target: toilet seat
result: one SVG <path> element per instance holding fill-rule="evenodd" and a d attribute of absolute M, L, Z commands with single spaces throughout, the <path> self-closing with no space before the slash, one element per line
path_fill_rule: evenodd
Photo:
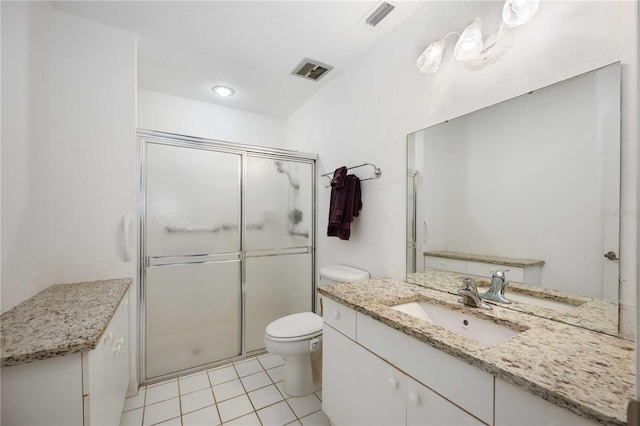
<path fill-rule="evenodd" d="M 265 331 L 267 337 L 275 341 L 298 341 L 316 337 L 322 334 L 323 321 L 321 317 L 311 312 L 304 312 L 286 316 L 274 321 L 268 325 Z"/>

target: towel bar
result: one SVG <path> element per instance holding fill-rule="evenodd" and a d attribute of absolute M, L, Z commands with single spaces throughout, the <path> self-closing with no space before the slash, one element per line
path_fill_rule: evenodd
<path fill-rule="evenodd" d="M 382 174 L 381 169 L 376 166 L 375 164 L 369 163 L 365 163 L 354 166 L 347 167 L 347 170 L 349 170 L 366 166 L 370 166 L 373 167 L 373 177 L 364 178 L 359 180 L 362 181 L 371 180 L 380 178 Z M 329 181 L 331 181 L 334 172 L 328 172 L 330 173 L 325 173 L 320 175 L 320 176 L 329 178 Z M 330 187 L 330 185 L 328 185 L 324 187 Z"/>

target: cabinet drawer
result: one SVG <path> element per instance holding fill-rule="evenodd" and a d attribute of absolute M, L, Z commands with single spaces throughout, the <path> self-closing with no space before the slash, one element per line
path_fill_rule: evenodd
<path fill-rule="evenodd" d="M 494 377 L 490 374 L 485 372 L 403 333 L 389 327 L 363 314 L 357 313 L 357 342 L 364 346 L 404 371 L 409 375 L 457 405 L 465 407 L 467 411 L 487 424 L 493 424 L 493 403 Z"/>
<path fill-rule="evenodd" d="M 353 340 L 356 339 L 356 311 L 325 297 L 323 299 L 323 319 L 325 323 L 330 325 L 334 328 Z"/>
<path fill-rule="evenodd" d="M 467 262 L 467 272 L 468 274 L 490 278 L 493 274 L 495 272 L 499 270 L 509 270 L 506 274 L 506 278 L 508 281 L 512 281 L 520 283 L 524 283 L 524 271 L 522 267 L 518 267 L 478 262 Z"/>
<path fill-rule="evenodd" d="M 425 266 L 429 268 L 444 270 L 461 273 L 467 273 L 467 262 L 463 260 L 445 258 L 430 256 L 425 256 Z"/>

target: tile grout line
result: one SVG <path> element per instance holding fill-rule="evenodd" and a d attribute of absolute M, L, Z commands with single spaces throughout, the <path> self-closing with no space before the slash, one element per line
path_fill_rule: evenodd
<path fill-rule="evenodd" d="M 209 389 L 212 393 L 214 404 L 221 425 L 231 422 L 240 418 L 254 413 L 258 420 L 261 426 L 263 423 L 254 404 L 242 379 L 248 377 L 262 373 L 266 374 L 270 384 L 253 389 L 252 392 L 274 385 L 282 399 L 273 403 L 260 408 L 262 410 L 284 401 L 294 415 L 295 420 L 287 424 L 298 422 L 302 424 L 302 418 L 310 416 L 323 410 L 321 408 L 305 415 L 300 418 L 286 398 L 297 398 L 292 396 L 286 395 L 277 386 L 282 380 L 275 382 L 268 371 L 284 366 L 282 364 L 274 366 L 270 369 L 266 369 L 264 364 L 256 356 L 250 359 L 228 365 L 227 367 L 232 367 L 234 372 L 236 373 L 237 379 L 232 379 L 216 384 L 219 385 L 238 380 L 247 398 L 248 398 L 253 411 L 228 420 L 228 422 L 223 422 L 219 406 L 220 403 L 242 396 L 238 395 L 219 402 L 213 389 L 214 385 L 208 370 L 204 370 L 201 374 L 206 374 Z M 259 371 L 241 377 L 238 369 L 236 365 L 251 361 L 256 360 L 260 368 Z M 180 424 L 183 425 L 183 416 L 190 413 L 183 413 L 181 386 L 180 383 L 180 375 L 176 379 L 178 386 L 178 392 L 180 415 Z M 142 422 L 144 425 L 144 418 L 146 413 L 148 385 L 146 386 L 143 402 Z M 184 394 L 187 395 L 204 390 L 204 388 Z M 319 402 L 323 401 L 314 391 L 313 393 Z M 194 412 L 210 407 L 210 405 L 191 411 Z M 155 404 L 167 401 L 169 399 L 155 402 Z M 164 421 L 176 419 L 175 417 Z M 259 356 L 265 356 L 264 353 Z"/>
<path fill-rule="evenodd" d="M 146 412 L 146 408 L 147 392 L 148 387 L 149 386 L 145 387 L 145 393 L 143 403 L 142 409 L 143 408 L 141 421 L 140 425 L 143 426 L 144 424 L 144 417 Z"/>
<path fill-rule="evenodd" d="M 211 390 L 211 394 L 213 395 L 213 404 L 214 404 L 216 408 L 216 412 L 218 413 L 218 420 L 221 426 L 222 424 L 222 414 L 220 414 L 220 407 L 218 407 L 218 398 L 216 398 L 216 394 L 213 390 L 213 381 L 211 381 L 211 376 L 209 376 L 209 370 L 205 370 L 205 374 L 207 375 L 207 379 L 209 382 L 209 386 Z M 222 383 L 227 383 L 228 382 L 224 382 Z M 212 371 L 216 369 L 214 367 L 214 369 Z"/>
<path fill-rule="evenodd" d="M 241 377 L 236 367 L 236 363 L 232 363 L 232 365 L 238 376 L 238 381 L 239 379 L 240 384 L 245 392 L 245 394 L 250 403 L 257 418 L 261 426 L 264 426 L 258 414 L 254 404 L 253 403 L 253 402 L 249 396 Z M 258 362 L 258 364 L 262 369 L 262 364 L 257 361 L 257 357 L 253 358 Z M 243 416 L 243 415 L 240 416 L 236 418 L 239 418 Z M 244 415 L 247 415 L 251 413 L 248 413 Z M 234 420 L 235 419 L 231 419 L 230 421 Z"/>
<path fill-rule="evenodd" d="M 207 381 L 209 382 L 211 392 L 213 397 L 214 403 L 215 408 L 218 415 L 218 419 L 221 426 L 223 424 L 220 411 L 218 405 L 217 399 L 215 393 L 213 389 L 213 383 L 209 374 L 209 370 L 205 370 L 205 373 L 207 377 Z"/>
<path fill-rule="evenodd" d="M 182 426 L 182 397 L 180 387 L 181 389 L 179 377 L 177 377 L 176 380 L 178 388 L 178 396 L 179 410 L 180 416 L 179 414 L 180 420 L 180 425 Z M 167 419 L 170 420 L 172 419 Z"/>

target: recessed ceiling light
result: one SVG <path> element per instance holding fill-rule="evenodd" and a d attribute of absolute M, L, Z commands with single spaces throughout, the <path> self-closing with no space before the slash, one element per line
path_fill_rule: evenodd
<path fill-rule="evenodd" d="M 216 94 L 223 97 L 228 97 L 234 95 L 235 91 L 231 88 L 226 86 L 213 86 L 211 90 Z"/>

